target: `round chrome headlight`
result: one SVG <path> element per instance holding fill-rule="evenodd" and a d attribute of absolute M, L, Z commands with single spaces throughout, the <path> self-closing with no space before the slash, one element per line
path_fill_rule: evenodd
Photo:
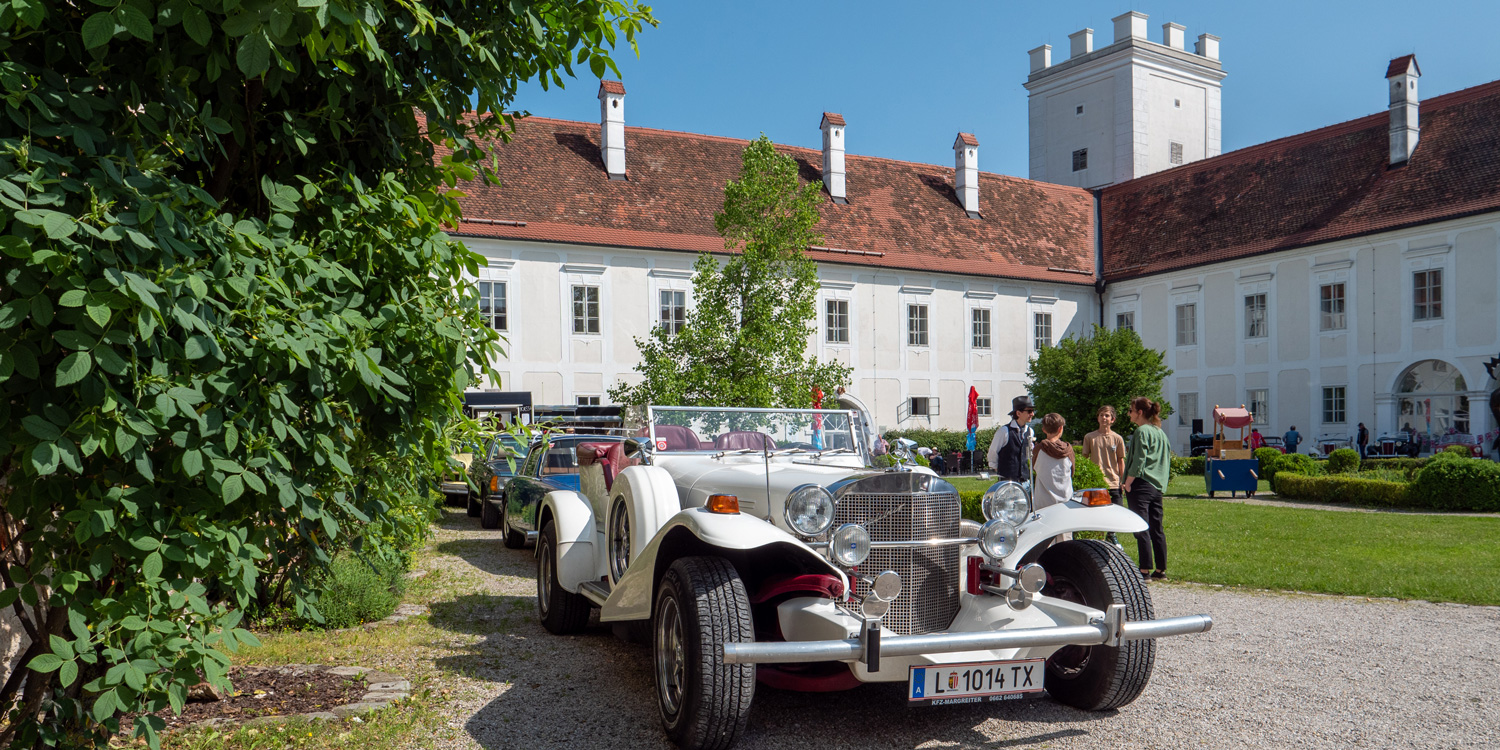
<path fill-rule="evenodd" d="M 869 555 L 871 548 L 871 542 L 869 532 L 862 526 L 855 524 L 844 524 L 835 531 L 831 543 L 832 554 L 835 562 L 844 567 L 854 567 L 862 563 Z"/>
<path fill-rule="evenodd" d="M 834 505 L 831 494 L 821 486 L 808 484 L 800 486 L 792 490 L 787 497 L 785 505 L 785 519 L 789 527 L 798 534 L 807 537 L 819 536 L 828 530 L 833 523 Z"/>
<path fill-rule="evenodd" d="M 980 548 L 990 557 L 996 559 L 1004 558 L 1016 550 L 1017 542 L 1017 532 L 1015 526 L 1001 519 L 995 519 L 987 522 L 982 528 L 980 538 Z"/>
<path fill-rule="evenodd" d="M 1030 509 L 1029 501 L 1021 484 L 1010 481 L 1002 481 L 994 484 L 987 490 L 982 500 L 982 512 L 987 520 L 1001 519 L 1012 525 L 1018 525 L 1024 521 Z"/>

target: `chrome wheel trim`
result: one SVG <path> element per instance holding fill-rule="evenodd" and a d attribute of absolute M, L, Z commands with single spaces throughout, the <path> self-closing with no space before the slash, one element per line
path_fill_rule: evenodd
<path fill-rule="evenodd" d="M 543 543 L 538 551 L 539 571 L 537 578 L 539 608 L 543 617 L 546 617 L 550 609 L 550 602 L 552 571 L 553 564 L 550 545 Z"/>
<path fill-rule="evenodd" d="M 1068 645 L 1057 650 L 1046 662 L 1054 669 L 1058 677 L 1070 680 L 1080 675 L 1087 668 L 1092 656 L 1092 646 Z M 1081 606 L 1091 606 L 1070 579 L 1060 576 L 1049 576 L 1050 580 L 1045 588 L 1050 590 L 1049 595 Z"/>
<path fill-rule="evenodd" d="M 670 717 L 675 717 L 681 712 L 685 689 L 686 657 L 680 612 L 674 597 L 668 596 L 663 598 L 657 614 L 654 653 L 656 665 L 658 696 L 664 713 Z"/>
<path fill-rule="evenodd" d="M 629 516 L 623 498 L 616 501 L 613 508 L 610 523 L 610 570 L 614 580 L 618 581 L 623 575 L 629 563 L 630 534 Z"/>

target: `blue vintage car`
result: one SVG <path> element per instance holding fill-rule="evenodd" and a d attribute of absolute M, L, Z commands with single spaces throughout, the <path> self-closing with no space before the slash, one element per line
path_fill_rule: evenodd
<path fill-rule="evenodd" d="M 499 527 L 503 530 L 505 546 L 512 548 L 521 548 L 539 532 L 536 526 L 537 512 L 543 497 L 555 490 L 580 491 L 579 465 L 576 448 L 581 444 L 623 442 L 626 438 L 614 436 L 564 434 L 533 442 L 516 474 L 504 487 L 504 502 L 500 509 Z"/>

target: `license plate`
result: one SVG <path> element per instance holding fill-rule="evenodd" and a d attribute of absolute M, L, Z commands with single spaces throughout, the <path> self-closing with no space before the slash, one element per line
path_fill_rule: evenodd
<path fill-rule="evenodd" d="M 910 702 L 931 705 L 970 703 L 1017 699 L 1027 694 L 1044 690 L 1045 659 L 1023 660 L 969 663 L 911 667 L 909 675 L 908 696 Z"/>

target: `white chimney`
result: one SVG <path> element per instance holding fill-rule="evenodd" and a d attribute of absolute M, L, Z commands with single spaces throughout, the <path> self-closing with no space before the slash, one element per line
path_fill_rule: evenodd
<path fill-rule="evenodd" d="M 1414 55 L 1407 55 L 1391 60 L 1386 73 L 1389 89 L 1389 142 L 1390 146 L 1389 163 L 1393 166 L 1407 162 L 1417 146 L 1419 138 L 1419 103 L 1417 91 L 1417 80 L 1420 76 L 1420 70 Z"/>
<path fill-rule="evenodd" d="M 824 112 L 821 121 L 823 161 L 822 166 L 823 182 L 833 200 L 838 203 L 847 203 L 845 177 L 845 148 L 844 141 L 845 119 L 838 113 Z"/>
<path fill-rule="evenodd" d="M 1195 53 L 1212 60 L 1219 60 L 1219 44 L 1220 38 L 1211 34 L 1202 34 L 1198 36 L 1195 46 Z"/>
<path fill-rule="evenodd" d="M 1078 32 L 1073 33 L 1069 37 L 1071 45 L 1070 54 L 1070 58 L 1076 58 L 1089 53 L 1093 51 L 1093 29 L 1086 28 Z"/>
<path fill-rule="evenodd" d="M 625 90 L 621 81 L 601 80 L 598 95 L 601 107 L 601 156 L 609 178 L 613 180 L 626 180 L 626 170 L 624 118 L 624 104 Z"/>
<path fill-rule="evenodd" d="M 1112 19 L 1114 26 L 1114 42 L 1119 42 L 1134 38 L 1145 40 L 1147 36 L 1147 15 L 1135 11 L 1131 11 Z"/>
<path fill-rule="evenodd" d="M 1185 50 L 1185 26 L 1175 23 L 1170 22 L 1162 25 L 1162 32 L 1163 44 L 1168 47 L 1180 50 Z"/>
<path fill-rule="evenodd" d="M 979 142 L 973 134 L 959 132 L 953 144 L 955 155 L 955 191 L 966 213 L 972 218 L 979 218 L 978 153 Z"/>
<path fill-rule="evenodd" d="M 1051 67 L 1051 46 L 1045 44 L 1029 51 L 1030 61 L 1030 72 L 1033 74 Z"/>

